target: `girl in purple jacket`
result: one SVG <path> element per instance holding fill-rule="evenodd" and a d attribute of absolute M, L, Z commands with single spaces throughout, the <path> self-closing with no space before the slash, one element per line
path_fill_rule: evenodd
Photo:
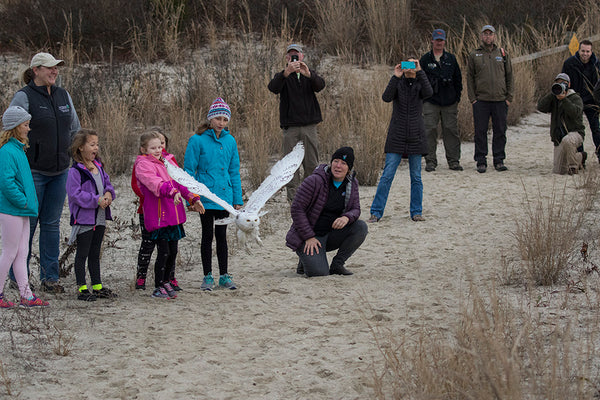
<path fill-rule="evenodd" d="M 157 132 L 150 131 L 142 134 L 140 140 L 140 154 L 137 158 L 134 165 L 138 186 L 144 198 L 143 207 L 145 229 L 150 233 L 150 239 L 156 241 L 158 252 L 155 264 L 155 289 L 151 297 L 170 299 L 177 297 L 176 293 L 169 280 L 171 270 L 174 266 L 178 250 L 178 241 L 186 236 L 182 225 L 186 220 L 185 208 L 183 204 L 183 198 L 191 204 L 194 211 L 204 213 L 204 208 L 198 195 L 192 193 L 184 186 L 171 179 L 165 167 L 160 136 Z"/>
<path fill-rule="evenodd" d="M 78 291 L 78 299 L 84 301 L 95 301 L 97 297 L 104 298 L 118 297 L 112 291 L 102 285 L 100 269 L 100 257 L 101 247 L 105 231 L 106 220 L 112 220 L 110 206 L 115 196 L 114 189 L 99 157 L 98 133 L 89 129 L 82 129 L 73 138 L 71 149 L 72 156 L 74 161 L 69 171 L 66 185 L 72 228 L 69 244 L 76 242 L 77 245 L 74 266 Z M 91 280 L 92 292 L 87 288 L 85 267 L 86 259 Z"/>

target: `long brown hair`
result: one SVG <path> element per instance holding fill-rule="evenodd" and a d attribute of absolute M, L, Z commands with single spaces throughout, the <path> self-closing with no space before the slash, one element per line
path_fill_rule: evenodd
<path fill-rule="evenodd" d="M 23 72 L 22 77 L 22 78 L 26 85 L 27 84 L 35 78 L 35 74 L 32 68 L 30 67 Z"/>
<path fill-rule="evenodd" d="M 79 149 L 86 144 L 89 137 L 94 136 L 98 137 L 98 133 L 92 129 L 82 129 L 74 135 L 70 148 L 73 160 L 79 163 L 84 163 L 84 160 Z M 100 157 L 97 153 L 96 160 L 102 165 L 103 165 Z"/>
<path fill-rule="evenodd" d="M 196 134 L 200 135 L 206 131 L 207 130 L 211 128 L 211 124 L 209 120 L 204 120 L 197 129 Z"/>

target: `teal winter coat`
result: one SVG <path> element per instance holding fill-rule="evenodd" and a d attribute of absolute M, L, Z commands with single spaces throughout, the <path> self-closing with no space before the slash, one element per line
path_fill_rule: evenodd
<path fill-rule="evenodd" d="M 10 138 L 8 142 L 0 148 L 0 158 L 1 162 L 0 171 L 0 213 L 16 216 L 21 216 L 34 217 L 38 215 L 38 201 L 31 171 L 24 149 L 25 145 L 15 138 Z"/>
<path fill-rule="evenodd" d="M 189 139 L 184 160 L 184 169 L 198 181 L 207 186 L 210 191 L 231 205 L 243 205 L 240 172 L 240 164 L 238 150 L 235 139 L 227 130 L 223 129 L 218 139 L 213 129 L 209 129 L 199 134 L 195 134 Z M 206 209 L 222 210 L 223 208 L 202 196 L 201 201 Z"/>

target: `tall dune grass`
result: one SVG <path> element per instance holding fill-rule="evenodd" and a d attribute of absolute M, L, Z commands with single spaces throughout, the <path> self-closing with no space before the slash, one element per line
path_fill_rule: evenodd
<path fill-rule="evenodd" d="M 589 399 L 598 396 L 597 370 L 594 366 L 596 331 L 590 327 L 582 337 L 573 333 L 572 326 L 578 317 L 563 320 L 559 317 L 548 320 L 537 316 L 535 311 L 511 303 L 508 298 L 502 297 L 494 287 L 477 289 L 471 286 L 470 294 L 458 316 L 456 325 L 448 330 L 423 328 L 414 336 L 393 332 L 371 325 L 376 343 L 383 360 L 373 371 L 373 385 L 376 399 L 410 399 L 414 400 L 449 399 Z"/>
<path fill-rule="evenodd" d="M 196 30 L 209 44 L 193 51 L 185 46 L 178 26 L 185 17 L 180 7 L 182 2 L 170 3 L 160 0 L 152 0 L 151 26 L 145 31 L 130 29 L 136 64 L 110 64 L 62 68 L 64 86 L 72 93 L 77 110 L 93 124 L 105 117 L 95 115 L 110 109 L 117 124 L 120 136 L 137 135 L 138 130 L 151 125 L 161 125 L 172 135 L 171 150 L 182 160 L 188 138 L 202 120 L 211 101 L 220 95 L 232 106 L 233 116 L 230 126 L 238 139 L 243 161 L 247 163 L 251 186 L 256 187 L 268 170 L 268 164 L 280 155 L 280 132 L 278 125 L 277 97 L 268 92 L 266 85 L 275 72 L 281 69 L 284 49 L 302 29 L 297 20 L 290 24 L 283 13 L 279 32 L 267 25 L 257 36 L 248 2 L 238 3 L 235 24 L 223 26 L 226 15 L 215 15 L 203 21 L 203 27 Z M 316 4 L 319 21 L 316 37 L 323 41 L 326 51 L 306 44 L 307 63 L 325 78 L 327 86 L 318 96 L 325 118 L 319 128 L 321 140 L 321 160 L 326 162 L 334 147 L 346 144 L 355 146 L 358 155 L 356 167 L 363 184 L 375 184 L 380 173 L 384 139 L 390 111 L 380 98 L 393 65 L 409 54 L 418 56 L 429 49 L 429 38 L 418 37 L 411 25 L 410 2 L 390 2 L 386 0 L 354 0 L 341 9 L 333 0 L 318 0 Z M 509 110 L 509 123 L 516 123 L 520 117 L 532 111 L 537 97 L 545 90 L 562 61 L 552 58 L 515 65 L 515 98 Z M 530 27 L 508 29 L 498 25 L 498 43 L 513 57 L 557 43 L 571 25 L 563 20 L 543 31 Z M 483 19 L 448 28 L 448 49 L 456 54 L 466 76 L 466 55 L 479 45 L 479 27 L 487 21 Z M 65 13 L 69 28 L 65 33 L 61 54 L 71 63 L 85 58 L 75 29 L 78 16 Z M 120 137 L 108 141 L 106 151 L 114 153 L 114 173 L 127 172 L 133 149 L 123 149 Z M 464 141 L 473 138 L 472 111 L 466 95 L 466 80 L 465 93 L 459 106 L 459 128 Z M 579 26 L 579 32 L 589 32 L 588 24 L 597 20 L 597 4 L 586 3 L 590 10 Z M 345 66 L 345 54 L 361 61 L 361 68 Z M 0 102 L 7 103 L 18 86 L 5 90 Z M 163 56 L 169 63 L 147 63 Z M 243 27 L 241 32 L 232 31 L 232 26 Z"/>

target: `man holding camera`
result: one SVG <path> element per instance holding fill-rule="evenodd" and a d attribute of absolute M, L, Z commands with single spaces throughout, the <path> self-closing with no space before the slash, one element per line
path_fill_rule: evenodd
<path fill-rule="evenodd" d="M 486 25 L 481 30 L 481 37 L 482 45 L 471 53 L 468 58 L 468 70 L 467 74 L 468 96 L 473 108 L 474 127 L 475 133 L 474 137 L 475 147 L 474 158 L 479 173 L 485 173 L 487 169 L 487 159 L 488 149 L 487 136 L 489 120 L 491 116 L 493 132 L 492 147 L 494 168 L 498 171 L 506 171 L 508 167 L 504 166 L 508 108 L 513 98 L 513 77 L 511 61 L 505 50 L 496 46 L 495 42 L 496 38 L 494 26 Z"/>
<path fill-rule="evenodd" d="M 571 79 L 571 88 L 580 95 L 584 105 L 583 111 L 589 123 L 593 141 L 596 148 L 595 152 L 600 162 L 600 155 L 599 151 L 600 145 L 600 123 L 599 121 L 598 102 L 594 100 L 593 92 L 595 85 L 599 82 L 600 68 L 600 62 L 596 57 L 592 50 L 592 42 L 588 40 L 581 40 L 579 47 L 579 51 L 565 61 L 562 68 L 562 72 L 566 73 Z"/>
<path fill-rule="evenodd" d="M 427 76 L 433 89 L 434 94 L 423 102 L 423 114 L 428 144 L 428 151 L 425 170 L 429 172 L 435 171 L 437 164 L 436 156 L 438 133 L 438 124 L 441 119 L 442 135 L 448 165 L 451 170 L 460 171 L 464 170 L 460 164 L 461 145 L 458 127 L 457 112 L 462 90 L 462 77 L 460 68 L 454 55 L 445 51 L 446 37 L 445 31 L 441 29 L 435 29 L 432 34 L 432 50 L 421 57 L 419 64 Z"/>
<path fill-rule="evenodd" d="M 288 154 L 299 140 L 304 142 L 305 154 L 303 162 L 304 177 L 310 176 L 318 164 L 318 147 L 317 124 L 322 121 L 321 110 L 315 94 L 325 88 L 325 81 L 315 71 L 308 68 L 304 61 L 304 56 L 301 46 L 297 44 L 290 44 L 286 50 L 286 68 L 275 75 L 268 85 L 268 89 L 272 92 L 280 95 L 280 125 L 283 131 L 283 153 Z M 293 201 L 296 190 L 300 182 L 299 172 L 297 170 L 293 178 L 287 186 L 287 196 L 289 203 Z"/>
<path fill-rule="evenodd" d="M 576 174 L 585 161 L 587 154 L 576 150 L 583 144 L 585 129 L 583 123 L 583 102 L 579 94 L 570 88 L 571 80 L 567 74 L 561 73 L 556 76 L 550 92 L 537 102 L 537 109 L 542 112 L 551 113 L 551 122 L 550 133 L 551 139 L 554 144 L 554 162 L 553 173 L 560 174 Z"/>

